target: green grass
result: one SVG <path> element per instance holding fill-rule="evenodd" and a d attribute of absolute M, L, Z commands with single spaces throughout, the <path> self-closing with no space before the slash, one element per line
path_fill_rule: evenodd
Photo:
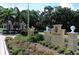
<path fill-rule="evenodd" d="M 15 39 L 19 40 L 23 40 L 28 41 L 26 40 L 30 37 L 27 36 L 24 36 L 20 34 L 19 34 L 17 35 L 16 35 Z"/>

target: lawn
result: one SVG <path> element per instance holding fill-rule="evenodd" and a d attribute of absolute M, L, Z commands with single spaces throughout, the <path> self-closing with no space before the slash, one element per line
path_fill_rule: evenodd
<path fill-rule="evenodd" d="M 27 40 L 28 36 L 24 36 L 20 34 L 17 34 L 15 38 L 15 39 L 20 40 Z"/>

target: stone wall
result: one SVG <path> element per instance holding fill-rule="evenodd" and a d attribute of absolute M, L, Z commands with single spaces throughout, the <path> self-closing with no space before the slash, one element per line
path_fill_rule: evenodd
<path fill-rule="evenodd" d="M 49 31 L 45 31 L 44 34 L 45 40 L 47 40 L 47 41 L 52 43 L 53 45 L 61 47 L 65 47 L 69 50 L 75 51 L 76 49 L 77 51 L 77 42 L 78 44 L 77 37 L 77 33 L 72 33 L 68 32 L 66 36 L 65 33 L 65 29 L 62 29 L 62 25 L 58 24 L 60 25 L 54 25 L 54 27 Z"/>
<path fill-rule="evenodd" d="M 64 47 L 64 37 L 65 29 L 61 29 L 61 26 L 63 25 L 54 25 L 54 28 L 51 29 L 51 40 L 52 44 L 56 45 L 60 47 Z"/>
<path fill-rule="evenodd" d="M 78 44 L 77 37 L 77 33 L 68 33 L 68 39 L 67 37 L 68 41 L 68 50 L 76 51 L 77 49 L 77 42 Z"/>

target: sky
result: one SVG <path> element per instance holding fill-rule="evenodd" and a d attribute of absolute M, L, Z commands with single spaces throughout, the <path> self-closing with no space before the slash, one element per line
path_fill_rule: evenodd
<path fill-rule="evenodd" d="M 38 10 L 43 11 L 44 7 L 49 5 L 53 7 L 60 6 L 64 7 L 68 7 L 74 10 L 79 9 L 79 3 L 29 3 L 29 8 L 30 10 L 35 9 L 33 10 Z M 0 3 L 0 6 L 4 6 L 2 7 L 7 8 L 13 7 L 11 8 L 17 7 L 21 10 L 26 9 L 28 8 L 28 3 Z"/>

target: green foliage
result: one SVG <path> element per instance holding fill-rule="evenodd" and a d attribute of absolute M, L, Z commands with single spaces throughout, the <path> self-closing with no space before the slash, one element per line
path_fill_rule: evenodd
<path fill-rule="evenodd" d="M 37 38 L 36 40 L 35 36 L 29 36 L 27 40 L 27 41 L 32 42 L 37 42 Z"/>
<path fill-rule="evenodd" d="M 34 34 L 36 35 L 28 36 L 20 35 L 16 35 L 15 39 L 20 40 L 32 42 L 37 42 L 45 40 L 44 39 L 43 35 L 39 34 Z"/>
<path fill-rule="evenodd" d="M 44 39 L 43 35 L 39 34 L 36 34 L 35 37 L 38 41 L 43 41 Z"/>
<path fill-rule="evenodd" d="M 36 35 L 30 36 L 28 37 L 27 41 L 33 42 L 37 42 L 42 41 L 44 40 L 43 35 L 39 34 L 34 34 Z"/>
<path fill-rule="evenodd" d="M 79 50 L 79 46 L 78 45 L 77 50 Z"/>
<path fill-rule="evenodd" d="M 37 34 L 38 32 L 38 30 L 36 30 L 35 29 L 34 34 Z"/>
<path fill-rule="evenodd" d="M 70 31 L 69 27 L 72 25 L 75 25 L 77 29 L 75 30 L 78 31 L 79 31 L 79 25 L 78 27 L 79 23 L 79 10 L 73 11 L 75 10 L 71 10 L 71 8 L 66 7 L 62 8 L 61 6 L 51 7 L 53 6 L 46 6 L 45 5 L 44 10 L 41 14 L 39 10 L 37 11 L 33 10 L 29 10 L 29 15 L 30 19 L 28 20 L 30 20 L 29 24 L 30 28 L 32 26 L 36 27 L 34 28 L 40 31 L 46 30 L 45 29 L 46 26 L 52 27 L 54 24 L 62 24 L 62 27 L 66 29 L 68 31 Z M 26 22 L 27 25 L 28 10 L 24 10 L 20 11 L 17 7 L 11 8 L 5 8 L 1 6 L 0 9 L 0 27 L 2 27 L 2 26 L 3 21 L 5 23 L 8 21 L 6 20 L 10 20 L 13 22 L 11 23 L 22 21 Z M 23 34 L 26 34 L 24 32 L 23 30 Z"/>
<path fill-rule="evenodd" d="M 58 49 L 59 54 L 60 53 L 64 53 L 66 49 L 62 47 Z"/>
<path fill-rule="evenodd" d="M 79 51 L 77 51 L 76 54 L 79 55 Z"/>
<path fill-rule="evenodd" d="M 6 41 L 14 39 L 11 37 L 6 37 L 5 40 Z"/>
<path fill-rule="evenodd" d="M 21 55 L 24 54 L 25 50 L 26 49 L 20 48 L 16 47 L 18 48 L 15 47 L 13 48 L 11 48 L 13 49 L 9 51 L 14 55 L 21 54 Z"/>
<path fill-rule="evenodd" d="M 78 40 L 78 47 L 79 45 L 79 38 Z"/>
<path fill-rule="evenodd" d="M 45 45 L 45 41 L 39 41 L 40 44 Z"/>
<path fill-rule="evenodd" d="M 48 42 L 45 40 L 41 41 L 39 41 L 39 43 L 45 46 L 48 45 Z"/>
<path fill-rule="evenodd" d="M 10 49 L 12 49 L 12 41 L 10 41 L 14 39 L 11 37 L 6 37 L 5 39 L 7 47 Z"/>
<path fill-rule="evenodd" d="M 51 44 L 48 46 L 50 49 L 54 47 L 56 45 Z"/>
<path fill-rule="evenodd" d="M 23 39 L 23 38 L 19 38 L 19 37 L 23 37 L 23 35 L 16 35 L 19 36 L 19 37 L 16 37 L 17 38 L 11 39 L 11 38 L 7 38 L 6 44 L 7 43 L 7 45 L 10 55 L 29 55 L 29 54 L 40 54 L 41 55 L 42 54 L 42 55 L 53 55 L 53 52 L 50 49 L 48 50 L 47 48 L 46 50 L 40 50 L 40 49 L 36 49 L 35 46 L 38 45 L 39 47 L 38 48 L 41 48 L 40 46 L 42 46 L 42 45 L 37 43 L 37 44 L 33 43 L 33 42 L 37 42 L 38 40 L 36 40 L 37 37 L 39 40 L 40 38 L 38 38 L 38 36 L 40 37 L 39 35 L 36 36 L 35 34 L 34 36 L 30 36 L 30 37 L 27 36 L 26 40 L 29 38 L 30 39 L 31 39 L 30 42 L 27 41 L 25 41 L 25 38 Z M 47 44 L 45 40 L 45 45 Z M 45 49 L 45 46 L 44 46 Z M 8 39 L 10 39 L 8 40 Z M 25 36 L 24 36 L 25 37 Z M 36 40 L 36 41 L 35 40 Z M 44 41 L 44 40 L 43 40 Z M 40 41 L 39 41 L 40 42 Z M 42 42 L 42 41 L 41 41 Z"/>
<path fill-rule="evenodd" d="M 17 35 L 16 35 L 15 39 L 18 40 L 28 41 L 26 40 L 30 37 L 23 35 L 19 34 Z"/>
<path fill-rule="evenodd" d="M 26 29 L 25 30 L 21 30 L 21 35 L 25 35 L 25 37 L 28 33 Z"/>
<path fill-rule="evenodd" d="M 56 50 L 60 47 L 58 46 L 56 46 L 54 45 L 53 49 Z"/>
<path fill-rule="evenodd" d="M 71 51 L 67 50 L 63 53 L 66 55 L 71 55 Z"/>

